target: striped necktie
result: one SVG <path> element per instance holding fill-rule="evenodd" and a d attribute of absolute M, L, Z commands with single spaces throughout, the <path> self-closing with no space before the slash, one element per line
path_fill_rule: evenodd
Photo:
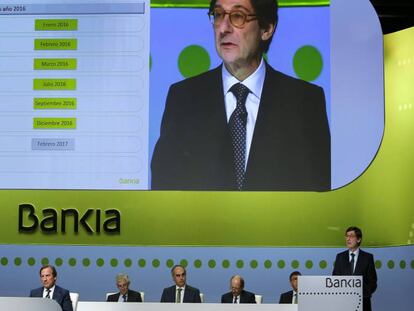
<path fill-rule="evenodd" d="M 178 288 L 176 294 L 176 303 L 181 303 L 181 294 L 182 288 Z"/>

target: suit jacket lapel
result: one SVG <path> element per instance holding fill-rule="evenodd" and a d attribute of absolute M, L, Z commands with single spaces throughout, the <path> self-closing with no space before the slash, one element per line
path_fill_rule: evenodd
<path fill-rule="evenodd" d="M 218 154 L 218 159 L 212 159 L 211 165 L 214 167 L 218 165 L 221 167 L 218 170 L 222 173 L 221 181 L 225 187 L 235 186 L 235 182 L 233 166 L 232 143 L 228 126 L 226 112 L 222 76 L 222 65 L 212 71 L 212 76 L 208 85 L 206 85 L 201 94 L 202 107 L 204 107 L 206 125 L 208 129 L 207 135 L 205 143 L 210 145 L 212 147 L 217 146 Z"/>
<path fill-rule="evenodd" d="M 170 288 L 170 293 L 171 301 L 174 302 L 175 302 L 176 298 L 176 287 L 175 285 L 171 287 Z"/>
<path fill-rule="evenodd" d="M 357 260 L 354 271 L 354 275 L 358 275 L 361 271 L 361 265 L 363 264 L 364 256 L 363 251 L 359 250 L 359 252 Z"/>
<path fill-rule="evenodd" d="M 58 286 L 55 285 L 55 288 L 53 294 L 52 299 L 58 301 L 60 296 L 60 292 Z"/>
<path fill-rule="evenodd" d="M 286 134 L 285 131 L 278 130 L 283 128 L 286 121 L 282 118 L 285 114 L 283 112 L 283 101 L 278 101 L 278 99 L 274 98 L 274 94 L 281 94 L 283 90 L 279 90 L 279 84 L 276 76 L 274 72 L 266 62 L 266 74 L 263 87 L 259 108 L 255 126 L 249 155 L 249 159 L 246 173 L 247 183 L 250 172 L 260 159 L 257 159 L 257 155 L 267 151 L 271 148 L 277 148 L 278 146 L 273 143 L 269 144 L 269 138 L 276 136 L 280 138 L 275 139 L 279 142 L 282 138 L 281 133 Z"/>
<path fill-rule="evenodd" d="M 243 290 L 240 294 L 240 303 L 244 303 L 245 301 L 245 293 Z"/>
<path fill-rule="evenodd" d="M 222 76 L 222 66 L 219 66 L 212 71 L 212 77 L 210 81 L 209 85 L 205 85 L 203 89 L 201 90 L 202 92 L 200 100 L 204 101 L 202 105 L 208 109 L 205 110 L 207 113 L 206 117 L 210 120 L 216 122 L 216 125 L 220 127 L 219 130 L 226 128 L 227 130 L 227 122 L 225 106 L 223 85 Z"/>
<path fill-rule="evenodd" d="M 190 301 L 190 290 L 188 286 L 186 286 L 185 289 L 184 293 L 183 302 L 187 302 Z"/>
<path fill-rule="evenodd" d="M 206 117 L 211 127 L 208 129 L 213 136 L 218 134 L 222 136 L 222 138 L 230 140 L 230 133 L 228 127 L 225 105 L 221 66 L 220 66 L 214 70 L 214 75 L 212 79 L 210 85 L 205 87 L 202 98 L 203 102 L 203 106 L 207 108 L 206 110 Z"/>
<path fill-rule="evenodd" d="M 289 298 L 289 302 L 292 302 L 293 300 L 293 291 L 290 291 L 288 297 Z"/>
<path fill-rule="evenodd" d="M 345 268 L 344 266 L 345 275 L 353 275 L 352 273 L 352 269 L 351 265 L 350 260 L 349 250 L 348 250 L 344 252 L 344 262 Z M 355 271 L 354 269 L 354 275 L 355 273 L 356 269 Z"/>

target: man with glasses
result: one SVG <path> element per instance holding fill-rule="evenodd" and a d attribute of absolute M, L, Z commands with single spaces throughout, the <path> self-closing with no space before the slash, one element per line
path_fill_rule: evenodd
<path fill-rule="evenodd" d="M 186 284 L 186 269 L 181 265 L 175 265 L 171 270 L 171 274 L 175 285 L 164 289 L 161 298 L 161 302 L 174 303 L 201 303 L 200 292 L 197 288 L 192 287 Z"/>
<path fill-rule="evenodd" d="M 330 134 L 326 115 L 324 93 L 320 87 L 282 74 L 267 64 L 263 57 L 268 50 L 278 22 L 277 0 L 211 0 L 208 14 L 213 25 L 216 49 L 224 65 L 200 75 L 172 85 L 168 94 L 159 139 L 154 150 L 152 161 L 152 189 L 177 190 L 298 190 L 321 191 L 330 190 Z"/>
<path fill-rule="evenodd" d="M 142 302 L 142 298 L 140 293 L 129 289 L 130 284 L 130 280 L 128 275 L 123 273 L 119 273 L 116 277 L 116 285 L 119 290 L 119 292 L 108 296 L 107 299 L 108 302 Z"/>
<path fill-rule="evenodd" d="M 360 245 L 362 240 L 362 231 L 357 227 L 349 227 L 346 231 L 345 236 L 346 246 L 349 249 L 336 255 L 335 262 L 333 271 L 333 275 L 363 275 L 363 311 L 371 311 L 371 297 L 377 287 L 377 277 L 373 255 L 360 249 Z"/>

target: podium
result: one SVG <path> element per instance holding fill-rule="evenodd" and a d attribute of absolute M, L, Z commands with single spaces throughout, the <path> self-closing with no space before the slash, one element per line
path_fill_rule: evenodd
<path fill-rule="evenodd" d="M 298 311 L 362 311 L 363 296 L 362 285 L 363 287 L 362 276 L 299 276 L 298 281 Z"/>

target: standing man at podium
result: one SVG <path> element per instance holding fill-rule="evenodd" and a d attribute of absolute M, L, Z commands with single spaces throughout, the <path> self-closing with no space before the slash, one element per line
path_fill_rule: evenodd
<path fill-rule="evenodd" d="M 375 291 L 377 287 L 377 277 L 373 255 L 360 249 L 360 245 L 362 240 L 362 231 L 357 227 L 350 227 L 346 230 L 345 237 L 346 245 L 348 250 L 337 254 L 333 271 L 333 275 L 361 275 L 363 278 L 363 311 L 371 311 L 371 296 Z"/>
<path fill-rule="evenodd" d="M 39 288 L 31 290 L 30 297 L 41 297 L 55 300 L 61 307 L 63 311 L 73 311 L 72 304 L 70 297 L 69 291 L 56 285 L 57 276 L 57 272 L 54 266 L 50 265 L 44 265 L 40 270 L 40 278 L 43 286 Z"/>

